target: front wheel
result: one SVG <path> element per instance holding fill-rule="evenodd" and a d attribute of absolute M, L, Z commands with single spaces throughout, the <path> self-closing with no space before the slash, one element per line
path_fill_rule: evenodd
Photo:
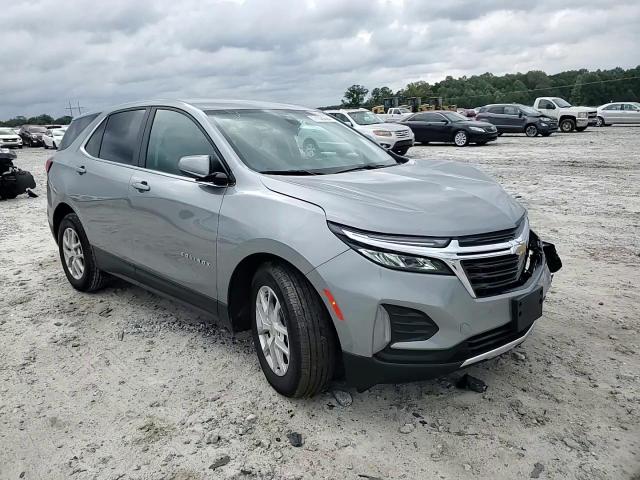
<path fill-rule="evenodd" d="M 596 127 L 601 127 L 605 126 L 604 118 L 600 116 L 598 116 L 596 120 Z"/>
<path fill-rule="evenodd" d="M 331 324 L 331 320 L 318 295 L 304 276 L 292 268 L 278 263 L 269 262 L 262 265 L 253 278 L 251 291 L 252 299 L 252 327 L 254 344 L 262 370 L 267 380 L 276 391 L 287 397 L 310 397 L 322 391 L 333 377 L 336 360 L 336 340 Z"/>
<path fill-rule="evenodd" d="M 565 133 L 567 133 L 572 132 L 575 128 L 575 122 L 573 119 L 567 118 L 563 119 L 560 123 L 560 130 Z"/>
<path fill-rule="evenodd" d="M 525 133 L 527 137 L 534 137 L 538 135 L 538 130 L 536 126 L 534 125 L 528 125 L 525 129 Z"/>
<path fill-rule="evenodd" d="M 75 213 L 70 213 L 64 217 L 60 224 L 57 237 L 60 257 L 66 277 L 73 287 L 79 291 L 88 292 L 100 289 L 103 285 L 106 277 L 104 273 L 98 269 L 94 251 L 89 242 L 80 220 Z"/>
<path fill-rule="evenodd" d="M 459 130 L 454 136 L 454 141 L 455 145 L 459 147 L 463 147 L 467 145 L 469 141 L 468 136 L 466 132 L 462 130 Z"/>

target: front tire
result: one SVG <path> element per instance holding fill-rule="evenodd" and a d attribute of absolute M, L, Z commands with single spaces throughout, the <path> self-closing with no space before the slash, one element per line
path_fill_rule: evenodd
<path fill-rule="evenodd" d="M 313 396 L 322 391 L 333 377 L 336 361 L 336 340 L 331 324 L 331 320 L 319 297 L 306 278 L 295 269 L 275 262 L 269 262 L 261 266 L 254 276 L 251 289 L 252 309 L 252 328 L 255 349 L 263 372 L 267 380 L 276 391 L 284 396 L 300 398 Z"/>
<path fill-rule="evenodd" d="M 454 142 L 456 146 L 461 147 L 468 145 L 469 141 L 467 133 L 463 130 L 458 130 L 454 135 Z"/>
<path fill-rule="evenodd" d="M 576 124 L 574 120 L 570 118 L 565 118 L 567 119 L 563 119 L 560 123 L 560 130 L 565 133 L 568 133 L 574 131 Z"/>
<path fill-rule="evenodd" d="M 599 116 L 598 116 L 596 120 L 596 127 L 603 127 L 605 126 L 605 122 L 603 117 Z"/>
<path fill-rule="evenodd" d="M 538 135 L 538 130 L 536 126 L 534 125 L 527 125 L 525 129 L 525 133 L 527 137 L 534 137 Z"/>
<path fill-rule="evenodd" d="M 73 287 L 79 291 L 90 292 L 100 289 L 104 284 L 106 276 L 98 267 L 93 249 L 89 242 L 80 220 L 75 213 L 70 213 L 64 217 L 60 224 L 57 237 L 60 257 L 66 277 Z"/>

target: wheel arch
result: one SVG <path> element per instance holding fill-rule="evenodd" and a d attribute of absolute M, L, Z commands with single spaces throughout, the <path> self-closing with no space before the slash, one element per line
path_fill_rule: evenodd
<path fill-rule="evenodd" d="M 568 114 L 564 114 L 559 118 L 558 123 L 562 122 L 564 120 L 569 119 L 574 121 L 575 123 L 576 121 L 576 116 Z"/>
<path fill-rule="evenodd" d="M 52 226 L 55 240 L 57 242 L 59 226 L 63 218 L 67 215 L 71 213 L 77 213 L 67 203 L 61 202 L 54 210 L 53 218 L 53 222 Z"/>

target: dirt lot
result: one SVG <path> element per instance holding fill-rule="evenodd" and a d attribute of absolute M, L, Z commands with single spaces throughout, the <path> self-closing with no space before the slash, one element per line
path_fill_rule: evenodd
<path fill-rule="evenodd" d="M 37 175 L 39 197 L 0 202 L 0 479 L 169 479 L 240 478 L 425 479 L 497 478 L 618 479 L 640 478 L 640 144 L 640 128 L 614 127 L 546 138 L 506 136 L 485 147 L 417 146 L 409 156 L 447 158 L 472 163 L 494 176 L 529 209 L 532 225 L 542 237 L 557 244 L 565 268 L 556 275 L 544 314 L 531 338 L 514 352 L 469 369 L 490 386 L 484 394 L 458 390 L 453 385 L 459 374 L 433 381 L 397 386 L 379 386 L 360 394 L 337 383 L 333 388 L 348 391 L 354 402 L 342 407 L 330 391 L 311 400 L 295 401 L 279 397 L 264 380 L 247 333 L 235 338 L 197 313 L 120 282 L 96 294 L 79 294 L 66 282 L 46 220 L 46 200 L 43 164 L 49 153 L 41 149 L 20 150 L 18 164 Z M 296 449 L 287 438 L 291 432 L 301 433 L 304 445 Z"/>

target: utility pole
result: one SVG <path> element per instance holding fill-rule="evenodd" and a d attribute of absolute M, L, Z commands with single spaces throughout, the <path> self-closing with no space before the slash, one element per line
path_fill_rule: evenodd
<path fill-rule="evenodd" d="M 77 100 L 77 104 L 78 114 L 81 115 L 82 113 L 81 107 L 82 108 L 84 108 L 80 106 L 79 100 Z"/>
<path fill-rule="evenodd" d="M 73 116 L 73 108 L 71 104 L 71 102 L 69 99 L 69 106 L 64 109 L 68 111 L 69 111 L 69 114 L 72 118 Z"/>

